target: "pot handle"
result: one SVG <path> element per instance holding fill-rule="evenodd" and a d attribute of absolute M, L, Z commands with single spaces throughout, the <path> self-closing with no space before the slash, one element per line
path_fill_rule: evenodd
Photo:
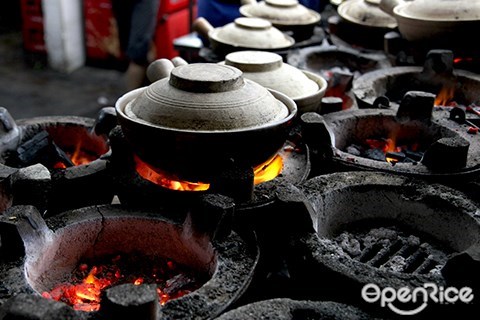
<path fill-rule="evenodd" d="M 152 83 L 161 79 L 169 77 L 171 72 L 174 68 L 175 66 L 173 62 L 168 59 L 164 58 L 160 59 L 158 59 L 152 62 L 148 67 L 146 73 L 147 77 Z"/>
<path fill-rule="evenodd" d="M 379 4 L 379 8 L 388 14 L 394 16 L 394 12 L 393 11 L 395 7 L 403 2 L 403 0 L 381 0 Z"/>
<path fill-rule="evenodd" d="M 179 56 L 177 56 L 173 58 L 172 57 L 171 61 L 175 67 L 183 65 L 187 65 L 189 63 L 181 57 Z"/>
<path fill-rule="evenodd" d="M 214 29 L 214 27 L 203 17 L 197 17 L 199 18 L 195 19 L 192 25 L 193 30 L 195 31 L 205 38 L 208 39 L 209 37 L 208 35 L 210 31 Z"/>

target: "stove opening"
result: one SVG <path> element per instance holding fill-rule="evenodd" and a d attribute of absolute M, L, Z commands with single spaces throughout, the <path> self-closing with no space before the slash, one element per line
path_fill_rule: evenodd
<path fill-rule="evenodd" d="M 453 52 L 445 50 L 431 50 L 428 54 L 423 66 L 399 67 L 386 68 L 381 70 L 377 70 L 363 75 L 355 79 L 353 85 L 353 91 L 359 106 L 368 108 L 372 106 L 375 99 L 380 96 L 386 96 L 393 105 L 398 105 L 408 91 L 421 91 L 430 93 L 437 96 L 435 103 L 436 106 L 451 106 L 460 105 L 467 106 L 473 104 L 478 105 L 480 101 L 477 93 L 480 88 L 480 79 L 477 74 L 460 69 L 455 69 Z"/>
<path fill-rule="evenodd" d="M 38 163 L 45 165 L 49 169 L 63 169 L 70 167 L 85 165 L 94 161 L 107 152 L 109 148 L 106 138 L 102 136 L 98 136 L 88 128 L 80 125 L 71 125 L 67 126 L 59 125 L 51 125 L 42 130 L 35 133 L 28 132 L 19 146 L 14 151 L 7 151 L 5 164 L 12 167 L 24 167 Z"/>
<path fill-rule="evenodd" d="M 415 163 L 420 161 L 423 157 L 424 153 L 432 143 L 439 139 L 446 134 L 441 128 L 433 124 L 427 125 L 419 121 L 413 121 L 405 123 L 400 123 L 395 120 L 395 117 L 381 116 L 382 120 L 378 119 L 379 115 L 368 118 L 358 119 L 351 119 L 356 123 L 356 127 L 349 137 L 337 140 L 337 147 L 341 150 L 353 155 L 373 160 L 379 161 L 388 162 L 394 165 L 399 162 L 408 163 Z M 344 129 L 347 133 L 350 126 L 345 124 Z"/>
<path fill-rule="evenodd" d="M 216 266 L 216 254 L 207 235 L 194 232 L 188 223 L 181 225 L 156 217 L 114 216 L 99 216 L 92 212 L 95 218 L 85 216 L 53 232 L 46 230 L 41 238 L 26 239 L 26 253 L 25 272 L 29 285 L 42 296 L 64 302 L 79 311 L 96 311 L 100 309 L 102 292 L 110 287 L 126 283 L 141 284 L 156 284 L 160 305 L 164 304 L 170 299 L 176 299 L 201 287 L 212 275 Z"/>

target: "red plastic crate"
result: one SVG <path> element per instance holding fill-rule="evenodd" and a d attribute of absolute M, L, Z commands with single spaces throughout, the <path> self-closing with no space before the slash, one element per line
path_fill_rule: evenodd
<path fill-rule="evenodd" d="M 160 0 L 159 14 L 166 14 L 175 12 L 188 7 L 189 5 L 189 1 L 191 0 Z"/>
<path fill-rule="evenodd" d="M 121 52 L 115 18 L 112 11 L 111 0 L 84 0 L 85 38 L 86 53 L 87 58 L 96 59 L 108 59 L 112 58 L 119 59 L 123 58 L 123 53 Z"/>
<path fill-rule="evenodd" d="M 43 17 L 42 6 L 42 1 L 40 0 L 21 0 L 21 6 L 22 16 L 24 19 L 28 19 L 34 17 L 38 17 L 42 18 Z"/>
<path fill-rule="evenodd" d="M 21 4 L 22 28 L 23 45 L 25 50 L 29 51 L 42 53 L 46 53 L 46 49 L 45 45 L 44 34 L 43 13 L 42 11 L 41 0 L 21 0 Z"/>
<path fill-rule="evenodd" d="M 164 16 L 157 23 L 155 38 L 155 42 L 157 53 L 157 58 L 165 58 L 170 59 L 180 54 L 174 48 L 173 40 L 187 34 L 190 32 L 190 18 L 189 9 L 186 8 Z M 196 17 L 196 6 L 193 7 L 193 17 Z"/>

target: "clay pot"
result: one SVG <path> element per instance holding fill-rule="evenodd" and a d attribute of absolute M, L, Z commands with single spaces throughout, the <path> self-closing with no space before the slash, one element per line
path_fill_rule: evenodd
<path fill-rule="evenodd" d="M 313 35 L 314 27 L 321 21 L 321 15 L 317 12 L 306 7 L 299 3 L 298 0 L 268 0 L 257 2 L 255 0 L 245 1 L 250 3 L 242 5 L 239 10 L 242 15 L 248 17 L 254 17 L 266 19 L 271 22 L 274 26 L 283 31 L 289 31 L 293 33 L 293 36 L 296 41 L 301 41 L 309 38 Z"/>
<path fill-rule="evenodd" d="M 379 6 L 380 0 L 350 0 L 342 3 L 338 6 L 337 11 L 340 17 L 349 22 L 360 25 L 369 27 L 393 29 L 397 27 L 396 19 L 389 14 L 383 11 Z"/>
<path fill-rule="evenodd" d="M 295 40 L 291 37 L 282 32 L 272 25 L 272 23 L 265 19 L 240 17 L 235 19 L 234 22 L 225 25 L 221 27 L 215 28 L 203 17 L 199 17 L 194 21 L 193 28 L 201 35 L 209 39 L 210 45 L 213 51 L 222 54 L 226 54 L 234 51 L 250 49 L 274 51 L 287 49 L 295 44 Z"/>
<path fill-rule="evenodd" d="M 199 181 L 220 174 L 225 167 L 232 164 L 243 167 L 253 167 L 264 162 L 274 155 L 283 146 L 293 119 L 297 113 L 297 107 L 294 101 L 283 93 L 267 89 L 256 83 L 243 77 L 241 71 L 234 67 L 210 63 L 198 63 L 178 66 L 172 69 L 170 76 L 153 82 L 150 86 L 134 90 L 119 98 L 116 104 L 117 115 L 123 132 L 136 154 L 145 162 L 162 171 L 166 171 L 184 180 Z"/>
<path fill-rule="evenodd" d="M 255 81 L 265 87 L 279 91 L 285 94 L 294 100 L 297 105 L 299 113 L 310 112 L 320 112 L 321 100 L 325 93 L 327 86 L 326 80 L 320 76 L 307 71 L 298 69 L 286 63 L 283 63 L 282 57 L 275 53 L 259 51 L 238 51 L 227 55 L 223 64 L 232 66 L 241 70 L 245 78 Z"/>
<path fill-rule="evenodd" d="M 403 37 L 410 41 L 426 41 L 436 46 L 441 45 L 446 48 L 459 47 L 466 47 L 471 45 L 472 35 L 471 33 L 480 30 L 480 2 L 476 1 L 458 0 L 440 0 L 436 1 L 420 0 L 409 1 L 395 0 L 381 0 L 380 4 L 380 8 L 395 17 L 397 21 L 399 30 Z"/>

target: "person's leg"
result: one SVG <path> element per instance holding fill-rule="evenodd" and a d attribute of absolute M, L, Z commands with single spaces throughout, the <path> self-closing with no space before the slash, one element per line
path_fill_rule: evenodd
<path fill-rule="evenodd" d="M 124 53 L 127 49 L 129 41 L 131 25 L 132 15 L 134 0 L 112 0 L 112 12 L 115 18 L 117 28 L 121 51 Z"/>
<path fill-rule="evenodd" d="M 146 69 L 151 60 L 149 60 L 149 52 L 151 52 L 152 45 L 152 41 L 154 37 L 158 13 L 159 0 L 137 0 L 132 14 L 130 34 L 128 47 L 126 52 L 131 61 L 126 72 L 127 82 L 127 89 L 131 90 L 142 86 L 145 80 L 146 73 Z"/>

